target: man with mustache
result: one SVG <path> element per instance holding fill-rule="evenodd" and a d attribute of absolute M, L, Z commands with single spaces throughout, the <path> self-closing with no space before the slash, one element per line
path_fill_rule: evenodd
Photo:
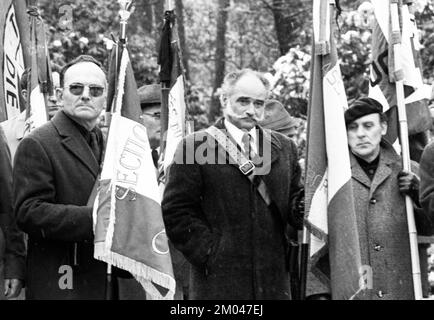
<path fill-rule="evenodd" d="M 295 199 L 301 189 L 299 182 L 300 170 L 297 160 L 297 149 L 294 143 L 282 134 L 261 128 L 257 123 L 263 119 L 265 102 L 269 94 L 270 84 L 263 75 L 248 69 L 227 74 L 222 87 L 221 101 L 224 117 L 209 129 L 187 136 L 178 147 L 174 161 L 169 170 L 162 203 L 163 215 L 168 236 L 176 248 L 180 250 L 191 264 L 189 299 L 290 299 L 290 279 L 288 269 L 288 244 L 286 230 L 288 223 L 300 229 L 300 216 L 295 213 Z"/>
<path fill-rule="evenodd" d="M 34 130 L 22 140 L 18 147 L 13 171 L 15 211 L 18 225 L 28 236 L 26 291 L 26 299 L 104 299 L 106 264 L 93 258 L 93 238 L 92 205 L 87 203 L 99 171 L 103 146 L 103 137 L 100 129 L 96 127 L 98 117 L 106 105 L 107 85 L 106 76 L 99 62 L 90 56 L 80 56 L 65 66 L 60 75 L 60 88 L 57 93 L 63 107 L 49 122 Z"/>
<path fill-rule="evenodd" d="M 419 202 L 419 187 L 418 168 L 415 162 L 412 167 L 412 172 L 403 172 L 401 158 L 389 143 L 382 139 L 387 130 L 387 120 L 382 112 L 382 104 L 371 98 L 359 98 L 345 113 L 345 117 L 351 164 L 353 189 L 355 201 L 358 231 L 361 251 L 362 265 L 372 267 L 372 287 L 364 293 L 363 299 L 407 300 L 414 299 L 409 237 L 405 205 L 405 195 L 409 195 L 413 201 L 417 228 L 419 234 L 428 234 L 432 232 L 433 212 L 424 212 L 421 208 Z"/>

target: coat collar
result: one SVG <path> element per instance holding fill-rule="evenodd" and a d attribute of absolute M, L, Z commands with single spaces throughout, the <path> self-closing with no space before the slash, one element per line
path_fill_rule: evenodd
<path fill-rule="evenodd" d="M 99 165 L 92 152 L 88 144 L 76 126 L 73 122 L 69 117 L 65 115 L 63 111 L 56 112 L 56 114 L 52 120 L 51 120 L 58 133 L 62 138 L 62 143 L 65 147 L 68 150 L 83 163 L 85 167 L 87 167 L 94 177 L 97 177 L 99 170 Z"/>
<path fill-rule="evenodd" d="M 397 161 L 399 161 L 400 158 L 396 153 L 391 145 L 385 141 L 382 141 L 380 145 L 380 158 L 378 166 L 372 182 L 360 166 L 355 156 L 350 152 L 350 159 L 351 163 L 352 177 L 370 189 L 370 196 L 374 193 L 377 188 L 390 176 L 392 172 L 391 165 Z"/>

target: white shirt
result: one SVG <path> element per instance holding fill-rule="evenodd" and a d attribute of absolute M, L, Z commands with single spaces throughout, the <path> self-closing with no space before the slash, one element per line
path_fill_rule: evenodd
<path fill-rule="evenodd" d="M 226 119 L 224 119 L 224 124 L 228 132 L 245 153 L 244 145 L 242 141 L 243 135 L 247 132 L 245 131 L 240 129 Z M 251 138 L 251 147 L 253 152 L 257 154 L 257 138 L 256 127 L 253 127 L 248 133 L 250 134 Z"/>

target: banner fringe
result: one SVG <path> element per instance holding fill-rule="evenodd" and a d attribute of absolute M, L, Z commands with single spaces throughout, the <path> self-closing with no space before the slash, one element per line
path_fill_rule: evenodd
<path fill-rule="evenodd" d="M 105 262 L 116 267 L 130 272 L 142 286 L 152 300 L 173 300 L 176 287 L 176 282 L 174 278 L 169 276 L 141 263 L 112 251 L 108 250 L 103 242 L 100 242 L 95 244 L 94 258 Z M 168 289 L 169 291 L 166 296 L 162 296 L 156 288 L 152 285 L 151 281 L 158 285 Z"/>

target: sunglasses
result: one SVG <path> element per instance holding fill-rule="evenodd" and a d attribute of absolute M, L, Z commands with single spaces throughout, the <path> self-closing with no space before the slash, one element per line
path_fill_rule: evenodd
<path fill-rule="evenodd" d="M 70 93 L 76 96 L 78 96 L 82 95 L 84 91 L 84 87 L 87 86 L 89 89 L 89 95 L 93 97 L 101 97 L 104 92 L 104 87 L 97 85 L 86 85 L 79 83 L 74 83 L 70 85 L 69 84 L 69 89 Z"/>

